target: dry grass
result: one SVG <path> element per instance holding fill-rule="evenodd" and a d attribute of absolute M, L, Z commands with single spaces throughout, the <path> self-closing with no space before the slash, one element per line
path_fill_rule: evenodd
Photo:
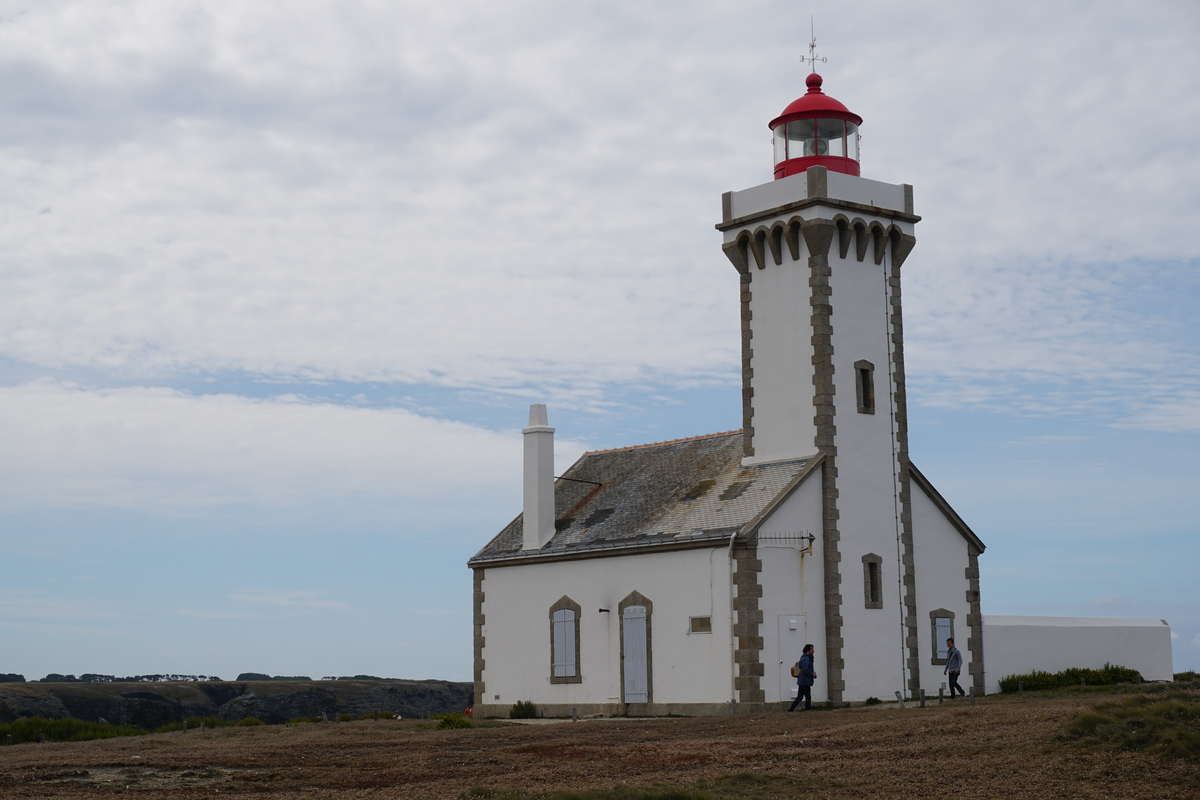
<path fill-rule="evenodd" d="M 693 719 L 623 720 L 445 730 L 407 720 L 220 729 L 68 744 L 30 744 L 0 748 L 0 797 L 80 798 L 122 791 L 146 798 L 233 794 L 272 798 L 525 798 L 564 792 L 598 800 L 693 798 L 1006 798 L 1197 798 L 1200 781 L 1200 761 L 1190 757 L 1164 759 L 1148 753 L 1080 748 L 1062 740 L 1072 719 L 1109 696 L 986 698 L 974 709 L 961 702 L 920 710 L 881 706 L 823 712 Z"/>

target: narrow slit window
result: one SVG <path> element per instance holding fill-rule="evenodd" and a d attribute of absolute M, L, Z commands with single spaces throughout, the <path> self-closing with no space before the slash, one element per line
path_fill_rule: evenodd
<path fill-rule="evenodd" d="M 872 609 L 883 609 L 882 574 L 882 558 L 874 553 L 862 556 L 864 571 L 864 598 L 865 608 Z"/>
<path fill-rule="evenodd" d="M 867 361 L 857 361 L 855 365 L 858 413 L 875 414 L 875 390 L 873 380 L 874 365 Z"/>

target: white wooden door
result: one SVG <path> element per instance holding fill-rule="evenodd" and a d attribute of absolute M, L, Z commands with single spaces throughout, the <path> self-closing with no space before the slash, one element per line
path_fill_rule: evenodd
<path fill-rule="evenodd" d="M 624 703 L 648 703 L 647 639 L 646 608 L 641 606 L 628 606 L 623 613 L 624 685 Z"/>
<path fill-rule="evenodd" d="M 806 620 L 804 615 L 790 614 L 780 614 L 778 618 L 778 639 L 779 645 L 778 664 L 780 692 L 780 700 L 791 701 L 798 693 L 797 680 L 790 673 L 791 667 L 799 661 L 806 638 Z"/>

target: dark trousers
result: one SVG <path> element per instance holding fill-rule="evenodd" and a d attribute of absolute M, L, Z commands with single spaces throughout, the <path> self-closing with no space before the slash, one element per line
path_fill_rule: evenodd
<path fill-rule="evenodd" d="M 805 710 L 811 710 L 811 686 L 803 685 L 798 685 L 798 693 L 788 710 L 790 712 L 794 711 L 799 703 L 803 699 L 805 703 Z"/>
<path fill-rule="evenodd" d="M 966 693 L 958 683 L 960 672 L 949 672 L 949 684 L 951 699 L 954 699 L 956 689 L 959 695 L 965 696 Z"/>

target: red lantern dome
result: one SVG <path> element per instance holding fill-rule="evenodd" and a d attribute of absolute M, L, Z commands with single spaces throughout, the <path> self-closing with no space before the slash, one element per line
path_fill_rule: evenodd
<path fill-rule="evenodd" d="M 862 118 L 851 112 L 840 102 L 822 92 L 822 77 L 814 72 L 806 80 L 808 92 L 790 104 L 769 126 L 773 130 L 775 171 L 776 179 L 803 172 L 811 166 L 823 166 L 831 171 L 857 176 L 861 175 L 858 157 L 858 127 L 862 122 Z"/>

